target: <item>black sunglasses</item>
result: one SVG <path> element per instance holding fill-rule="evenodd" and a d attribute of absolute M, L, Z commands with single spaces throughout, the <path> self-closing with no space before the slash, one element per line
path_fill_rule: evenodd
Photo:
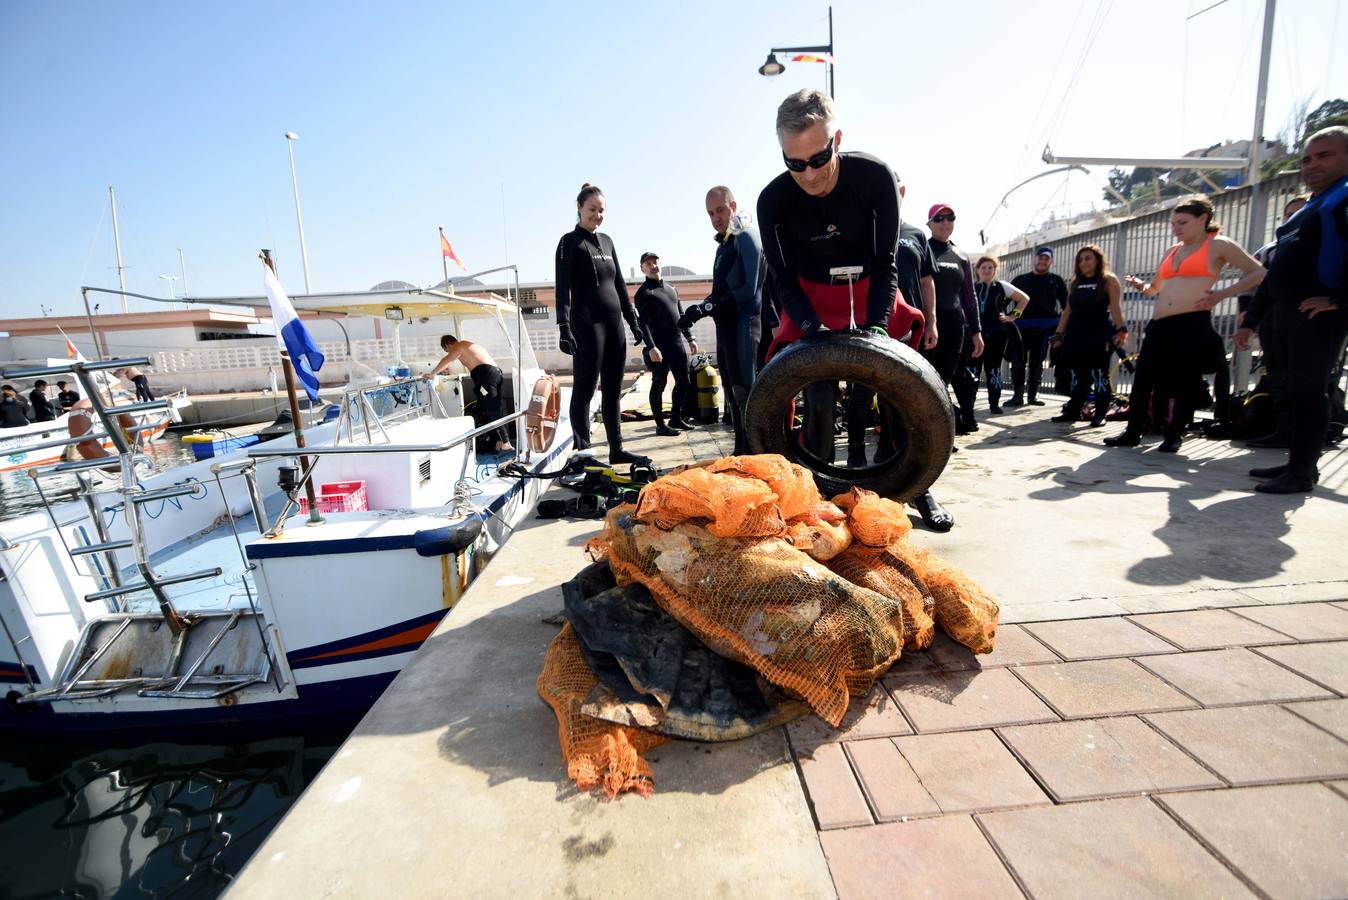
<path fill-rule="evenodd" d="M 836 134 L 830 138 L 827 147 L 807 160 L 792 159 L 783 152 L 783 157 L 786 167 L 793 172 L 803 172 L 808 168 L 818 169 L 828 164 L 833 156 Z"/>
<path fill-rule="evenodd" d="M 930 221 L 934 223 L 951 222 L 956 222 L 956 215 L 952 213 L 950 214 L 939 214 L 932 217 Z"/>

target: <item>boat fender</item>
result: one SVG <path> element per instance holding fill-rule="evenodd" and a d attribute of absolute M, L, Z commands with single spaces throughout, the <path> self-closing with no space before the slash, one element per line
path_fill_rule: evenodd
<path fill-rule="evenodd" d="M 531 393 L 526 418 L 526 438 L 528 449 L 534 452 L 544 452 L 550 449 L 555 439 L 560 406 L 560 394 L 556 377 L 550 374 L 545 374 L 536 381 Z"/>
<path fill-rule="evenodd" d="M 474 516 L 444 527 L 422 530 L 414 533 L 414 548 L 420 557 L 438 557 L 443 555 L 460 553 L 475 543 L 482 533 L 483 525 L 481 518 Z"/>

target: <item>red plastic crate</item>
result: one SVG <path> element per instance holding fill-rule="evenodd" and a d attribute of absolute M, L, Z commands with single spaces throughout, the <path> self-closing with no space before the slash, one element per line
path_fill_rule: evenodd
<path fill-rule="evenodd" d="M 317 505 L 320 512 L 347 512 L 368 510 L 368 499 L 365 481 L 321 483 L 318 487 Z M 300 497 L 299 508 L 301 514 L 308 514 L 308 504 L 307 497 Z"/>

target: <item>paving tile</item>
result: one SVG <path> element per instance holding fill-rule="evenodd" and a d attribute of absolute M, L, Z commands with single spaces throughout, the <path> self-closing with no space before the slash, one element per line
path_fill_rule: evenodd
<path fill-rule="evenodd" d="M 944 813 L 976 812 L 1049 803 L 1049 799 L 1020 763 L 991 730 L 918 735 L 893 739 L 922 786 Z"/>
<path fill-rule="evenodd" d="M 1062 620 L 1121 615 L 1127 611 L 1112 600 L 1100 598 L 1088 598 L 1077 600 L 1060 600 L 1030 603 L 1021 605 L 1002 605 L 998 621 L 1002 624 Z"/>
<path fill-rule="evenodd" d="M 976 824 L 969 816 L 952 816 L 902 823 L 895 823 L 820 833 L 820 840 L 840 900 L 860 900 L 920 896 L 931 898 L 1019 898 L 1023 896 Z"/>
<path fill-rule="evenodd" d="M 1287 781 L 1319 780 L 1348 777 L 1348 745 L 1279 706 L 1261 705 L 1163 713 L 1145 716 L 1147 720 L 1192 755 L 1229 782 L 1242 785 Z"/>
<path fill-rule="evenodd" d="M 1333 697 L 1332 693 L 1245 648 L 1224 649 L 1139 658 L 1137 662 L 1207 706 Z"/>
<path fill-rule="evenodd" d="M 1334 581 L 1287 585 L 1276 585 L 1264 587 L 1251 587 L 1241 588 L 1242 592 L 1263 603 L 1277 604 L 1298 602 L 1341 601 L 1348 600 L 1348 581 Z"/>
<path fill-rule="evenodd" d="M 1348 798 L 1348 780 L 1339 780 L 1341 781 L 1326 782 L 1327 786 L 1333 789 L 1346 798 Z"/>
<path fill-rule="evenodd" d="M 1025 667 L 1015 670 L 1053 709 L 1065 718 L 1095 717 L 1187 708 L 1198 704 L 1127 658 L 1083 661 Z"/>
<path fill-rule="evenodd" d="M 940 672 L 916 675 L 901 681 L 885 682 L 919 732 L 946 731 L 1055 720 L 1053 712 L 1005 668 L 959 672 Z"/>
<path fill-rule="evenodd" d="M 1331 640 L 1348 638 L 1348 611 L 1331 603 L 1300 603 L 1284 605 L 1251 607 L 1240 610 L 1235 613 L 1299 640 Z"/>
<path fill-rule="evenodd" d="M 1223 783 L 1141 720 L 1132 716 L 1019 726 L 999 730 L 1006 741 L 1058 802 L 1206 787 L 1220 787 Z"/>
<path fill-rule="evenodd" d="M 1313 643 L 1278 647 L 1261 647 L 1258 652 L 1287 666 L 1299 673 L 1342 694 L 1348 694 L 1348 641 Z"/>
<path fill-rule="evenodd" d="M 1295 714 L 1310 721 L 1348 743 L 1348 699 L 1333 699 L 1312 702 L 1288 704 L 1286 708 Z"/>
<path fill-rule="evenodd" d="M 1075 660 L 1174 652 L 1176 647 L 1120 616 L 1106 618 L 1033 623 L 1023 626 L 1065 660 Z"/>
<path fill-rule="evenodd" d="M 938 815 L 942 809 L 923 786 L 922 782 L 891 740 L 882 738 L 846 743 L 843 747 L 850 758 L 864 794 L 869 801 L 877 819 L 882 822 L 907 817 Z"/>
<path fill-rule="evenodd" d="M 1110 598 L 1128 613 L 1139 614 L 1255 605 L 1260 602 L 1237 589 L 1217 589 L 1155 594 L 1144 594 Z"/>
<path fill-rule="evenodd" d="M 987 814 L 977 818 L 1028 892 L 1036 898 L 1134 898 L 1148 896 L 1185 897 L 1247 897 L 1251 894 L 1226 868 L 1149 799 L 1127 798 Z"/>
<path fill-rule="evenodd" d="M 821 830 L 834 828 L 873 824 L 873 820 L 865 799 L 844 753 L 842 745 L 837 743 L 825 743 L 815 748 L 812 754 L 798 757 L 808 796 Z"/>
<path fill-rule="evenodd" d="M 838 728 L 834 728 L 821 718 L 811 715 L 791 722 L 787 726 L 792 745 L 799 752 L 807 752 L 811 748 L 825 742 L 863 739 L 913 733 L 913 729 L 904 719 L 896 703 L 880 685 L 876 685 L 864 700 L 854 700 Z"/>
<path fill-rule="evenodd" d="M 940 670 L 941 667 L 938 660 L 928 649 L 927 651 L 904 651 L 887 673 L 889 677 L 909 675 Z"/>
<path fill-rule="evenodd" d="M 1045 662 L 1057 662 L 1060 658 L 1019 625 L 999 625 L 994 652 L 987 654 L 975 654 L 943 634 L 938 633 L 936 640 L 927 653 L 944 671 L 955 671 L 1003 667 Z"/>
<path fill-rule="evenodd" d="M 1131 616 L 1132 621 L 1159 635 L 1184 650 L 1213 649 L 1252 644 L 1287 642 L 1290 638 L 1226 610 L 1197 610 L 1186 612 L 1162 613 Z"/>
<path fill-rule="evenodd" d="M 1274 897 L 1348 897 L 1348 800 L 1320 784 L 1267 786 L 1169 795 L 1156 798 L 1185 822 L 1208 845 L 1258 887 Z"/>

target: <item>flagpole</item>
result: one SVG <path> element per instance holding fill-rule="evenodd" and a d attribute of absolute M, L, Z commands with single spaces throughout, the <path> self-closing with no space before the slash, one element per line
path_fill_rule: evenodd
<path fill-rule="evenodd" d="M 445 287 L 448 291 L 450 287 L 447 269 L 447 258 L 444 252 L 445 237 L 443 233 L 443 226 L 438 226 L 438 230 L 441 238 L 442 262 L 442 267 L 444 275 Z"/>
<path fill-rule="evenodd" d="M 280 354 L 297 449 L 306 448 L 306 443 L 297 394 L 293 365 L 287 352 L 282 350 Z M 309 510 L 309 524 L 316 524 L 322 521 L 317 504 L 315 488 L 312 479 L 308 477 L 313 467 L 313 457 L 300 456 L 301 476 L 304 483 Z M 264 248 L 260 253 L 265 265 L 275 274 L 275 270 L 270 250 Z"/>

